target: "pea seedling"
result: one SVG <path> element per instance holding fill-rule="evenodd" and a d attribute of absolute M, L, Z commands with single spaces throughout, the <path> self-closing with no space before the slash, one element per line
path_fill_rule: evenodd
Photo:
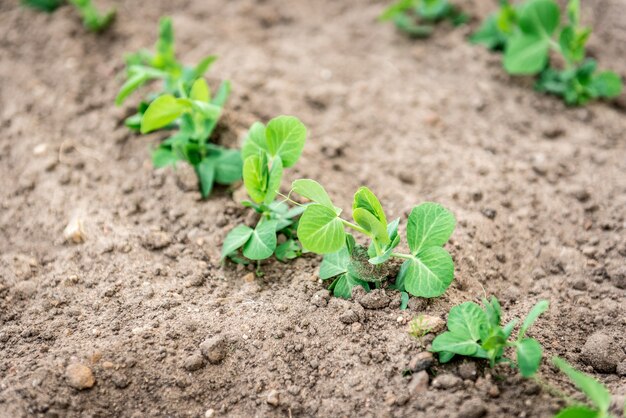
<path fill-rule="evenodd" d="M 611 397 L 609 392 L 605 386 L 593 378 L 577 370 L 564 360 L 556 357 L 552 361 L 559 370 L 568 376 L 573 383 L 584 393 L 591 402 L 594 407 L 590 407 L 583 405 L 577 405 L 566 407 L 557 414 L 554 418 L 610 418 L 609 410 L 611 403 Z M 626 418 L 626 403 L 624 406 L 624 415 Z"/>
<path fill-rule="evenodd" d="M 497 363 L 505 362 L 518 369 L 524 378 L 534 376 L 539 367 L 543 351 L 540 343 L 536 340 L 525 336 L 528 329 L 548 307 L 548 301 L 540 301 L 531 310 L 521 326 L 516 340 L 509 340 L 517 321 L 513 320 L 503 327 L 501 325 L 501 308 L 497 299 L 493 296 L 490 300 L 483 299 L 484 308 L 473 302 L 466 302 L 451 309 L 449 313 L 447 323 L 448 331 L 437 336 L 432 344 L 432 352 L 439 352 L 439 359 L 441 363 L 449 362 L 456 354 L 490 360 L 491 368 Z M 516 349 L 516 361 L 503 357 L 506 347 L 512 347 Z"/>
<path fill-rule="evenodd" d="M 91 0 L 68 0 L 75 7 L 82 18 L 84 26 L 89 30 L 93 32 L 100 32 L 108 28 L 115 18 L 116 13 L 113 8 L 103 15 L 98 10 L 93 4 Z M 22 0 L 22 3 L 30 7 L 35 8 L 50 13 L 54 11 L 59 7 L 65 3 L 65 0 Z"/>
<path fill-rule="evenodd" d="M 149 97 L 147 101 L 140 102 L 137 114 L 126 119 L 125 123 L 130 129 L 139 130 L 142 116 L 151 101 L 163 93 L 176 94 L 180 91 L 189 90 L 193 82 L 204 75 L 216 59 L 216 56 L 208 56 L 203 59 L 194 67 L 185 66 L 176 59 L 174 41 L 174 34 L 171 17 L 160 19 L 159 28 L 159 37 L 156 43 L 154 53 L 145 50 L 126 56 L 127 67 L 126 72 L 127 79 L 116 98 L 115 103 L 119 106 L 135 91 L 149 81 L 158 79 L 163 81 L 162 89 Z"/>
<path fill-rule="evenodd" d="M 452 213 L 436 203 L 424 203 L 413 208 L 408 218 L 407 237 L 410 254 L 394 252 L 401 240 L 398 231 L 399 219 L 389 222 L 377 197 L 366 187 L 359 188 L 353 199 L 353 223 L 340 217 L 342 210 L 334 205 L 324 188 L 314 180 L 301 179 L 293 182 L 292 191 L 314 202 L 307 206 L 299 221 L 297 232 L 303 248 L 312 252 L 325 255 L 319 273 L 321 280 L 334 278 L 330 288 L 336 297 L 350 298 L 353 286 L 361 286 L 368 292 L 373 285 L 378 288 L 391 273 L 390 258 L 405 259 L 395 280 L 394 288 L 421 297 L 436 297 L 444 293 L 454 278 L 454 265 L 450 254 L 442 247 L 448 240 L 454 229 L 456 221 Z M 346 227 L 363 234 L 371 240 L 368 247 L 357 245 L 353 236 L 345 231 Z"/>
<path fill-rule="evenodd" d="M 145 134 L 161 128 L 178 127 L 179 131 L 161 143 L 152 156 L 154 166 L 158 168 L 174 164 L 181 159 L 193 166 L 199 181 L 201 194 L 204 199 L 211 193 L 214 183 L 227 185 L 241 179 L 242 162 L 239 150 L 228 149 L 209 142 L 210 137 L 219 119 L 224 104 L 229 94 L 229 83 L 223 83 L 213 98 L 205 79 L 198 78 L 187 91 L 181 84 L 176 96 L 172 94 L 165 94 L 158 97 L 147 107 L 141 119 L 140 131 Z"/>
<path fill-rule="evenodd" d="M 536 85 L 536 90 L 560 96 L 568 105 L 582 105 L 593 99 L 600 98 L 614 98 L 622 92 L 622 81 L 616 73 L 610 71 L 598 72 L 596 61 L 586 57 L 585 45 L 591 33 L 591 29 L 580 25 L 580 0 L 570 0 L 567 7 L 567 23 L 562 25 L 559 5 L 553 0 L 530 0 L 518 6 L 511 6 L 508 1 L 502 1 L 500 10 L 494 15 L 490 16 L 480 29 L 472 38 L 473 42 L 483 44 L 492 49 L 504 49 L 504 66 L 507 72 L 516 75 L 540 75 Z M 550 66 L 550 51 L 557 53 L 564 63 L 564 69 L 557 69 Z"/>
<path fill-rule="evenodd" d="M 412 37 L 419 38 L 427 37 L 431 35 L 434 29 L 433 24 L 443 20 L 449 20 L 456 26 L 467 22 L 468 16 L 461 12 L 457 7 L 453 5 L 447 0 L 400 0 L 387 8 L 381 15 L 379 19 L 382 21 L 387 21 L 392 20 L 398 29 L 403 32 Z"/>
<path fill-rule="evenodd" d="M 281 261 L 295 258 L 302 254 L 302 248 L 297 239 L 298 218 L 304 210 L 304 206 L 289 207 L 284 201 L 275 200 L 278 195 L 284 168 L 292 167 L 300 157 L 306 140 L 307 129 L 300 120 L 291 116 L 279 116 L 269 121 L 266 126 L 259 122 L 254 123 L 250 128 L 242 148 L 244 185 L 251 200 L 242 202 L 243 205 L 252 209 L 261 216 L 254 229 L 244 225 L 237 226 L 226 236 L 222 249 L 222 260 L 228 257 L 236 262 L 245 263 L 245 259 L 239 257 L 240 252 L 246 259 L 259 261 L 274 256 Z M 279 243 L 280 238 L 284 238 L 283 242 Z"/>

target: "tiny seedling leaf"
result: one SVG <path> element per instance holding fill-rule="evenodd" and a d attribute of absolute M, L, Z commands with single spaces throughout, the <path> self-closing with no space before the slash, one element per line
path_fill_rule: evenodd
<path fill-rule="evenodd" d="M 437 336 L 433 341 L 432 346 L 432 350 L 436 352 L 444 352 L 462 355 L 471 356 L 475 354 L 478 350 L 480 348 L 476 341 L 448 331 Z M 440 353 L 440 361 L 443 362 L 447 361 L 452 358 L 447 359 L 445 355 L 443 360 Z"/>
<path fill-rule="evenodd" d="M 246 158 L 243 164 L 243 178 L 245 187 L 249 195 L 254 202 L 259 203 L 263 202 L 267 192 L 268 178 L 269 174 L 266 154 L 262 154 L 258 155 L 254 155 Z"/>
<path fill-rule="evenodd" d="M 557 413 L 554 418 L 603 418 L 598 411 L 589 408 L 585 406 L 572 406 L 564 409 Z"/>
<path fill-rule="evenodd" d="M 539 342 L 531 338 L 527 338 L 518 342 L 516 349 L 517 361 L 520 373 L 525 377 L 531 377 L 536 373 L 540 365 L 543 350 Z"/>
<path fill-rule="evenodd" d="M 196 171 L 200 184 L 200 189 L 202 197 L 205 198 L 210 195 L 212 190 L 215 179 L 216 171 L 216 157 L 206 157 L 201 160 L 199 164 L 195 167 Z"/>
<path fill-rule="evenodd" d="M 264 204 L 269 205 L 274 199 L 279 191 L 280 186 L 283 174 L 283 164 L 281 159 L 278 157 L 273 160 L 270 170 L 267 183 L 267 187 L 266 194 L 264 200 Z"/>
<path fill-rule="evenodd" d="M 553 358 L 553 362 L 562 372 L 566 374 L 579 389 L 583 391 L 596 407 L 602 412 L 606 413 L 610 406 L 610 394 L 604 385 L 603 385 L 593 378 L 579 371 L 574 368 L 564 360 L 557 357 Z"/>
<path fill-rule="evenodd" d="M 267 125 L 266 132 L 267 147 L 271 155 L 280 157 L 285 168 L 289 168 L 295 164 L 299 158 L 302 152 L 306 138 L 307 130 L 303 123 L 298 119 L 292 116 L 279 116 L 269 121 Z"/>
<path fill-rule="evenodd" d="M 242 157 L 244 160 L 251 156 L 257 156 L 263 153 L 268 153 L 269 151 L 267 147 L 266 134 L 266 129 L 264 124 L 260 122 L 255 122 L 249 129 L 242 148 Z"/>
<path fill-rule="evenodd" d="M 263 221 L 258 224 L 252 232 L 248 241 L 244 244 L 243 251 L 243 255 L 249 259 L 254 260 L 260 260 L 268 258 L 274 253 L 277 244 L 276 231 L 276 221 Z"/>
<path fill-rule="evenodd" d="M 357 224 L 360 226 L 370 234 L 372 238 L 383 244 L 388 244 L 390 241 L 387 231 L 387 225 L 380 220 L 367 210 L 359 207 L 353 210 L 353 217 Z"/>
<path fill-rule="evenodd" d="M 190 93 L 190 98 L 196 101 L 209 102 L 210 98 L 210 92 L 209 87 L 206 81 L 202 78 L 198 78 L 193 84 Z"/>
<path fill-rule="evenodd" d="M 239 150 L 229 149 L 223 149 L 216 161 L 215 174 L 215 181 L 220 184 L 226 185 L 231 184 L 241 179 L 242 175 L 242 162 Z"/>
<path fill-rule="evenodd" d="M 387 224 L 387 219 L 381 204 L 378 199 L 371 190 L 366 187 L 362 186 L 357 191 L 354 196 L 353 203 L 353 210 L 359 209 L 363 209 L 371 213 L 383 226 L 386 230 Z"/>
<path fill-rule="evenodd" d="M 310 179 L 300 179 L 294 181 L 292 184 L 292 190 L 296 193 L 312 201 L 335 211 L 339 214 L 338 209 L 333 204 L 330 198 L 322 185 L 315 181 Z"/>
<path fill-rule="evenodd" d="M 345 233 L 342 221 L 338 217 L 335 211 L 319 204 L 313 204 L 308 206 L 299 220 L 297 232 L 299 238 L 304 248 L 310 251 L 320 254 L 326 254 L 335 252 L 341 249 L 345 241 Z"/>
<path fill-rule="evenodd" d="M 518 340 L 524 338 L 525 334 L 528 329 L 536 320 L 539 316 L 549 308 L 549 302 L 545 300 L 542 300 L 535 305 L 531 310 L 523 322 L 518 335 Z"/>
<path fill-rule="evenodd" d="M 229 232 L 224 241 L 222 248 L 222 254 L 221 256 L 222 260 L 243 246 L 249 239 L 253 232 L 252 228 L 245 225 L 239 225 Z"/>
<path fill-rule="evenodd" d="M 172 95 L 167 94 L 159 97 L 152 102 L 146 110 L 142 118 L 140 131 L 144 134 L 159 129 L 168 125 L 180 117 L 185 111 L 189 110 L 189 105 L 186 103 L 179 100 Z"/>
<path fill-rule="evenodd" d="M 450 311 L 448 317 L 447 324 L 448 330 L 460 337 L 474 341 L 485 340 L 489 324 L 487 316 L 480 306 L 472 302 L 466 302 L 462 304 L 454 307 Z"/>
<path fill-rule="evenodd" d="M 343 246 L 339 251 L 325 255 L 319 269 L 319 275 L 320 279 L 325 280 L 347 272 L 349 261 L 350 263 L 350 255 L 347 246 Z"/>
<path fill-rule="evenodd" d="M 419 258 L 413 258 L 404 262 L 398 275 L 398 280 L 404 284 L 404 288 L 412 295 L 426 298 L 437 297 L 444 293 L 454 279 L 454 264 L 450 255 L 442 247 L 431 247 L 419 253 Z"/>
<path fill-rule="evenodd" d="M 416 255 L 421 251 L 431 247 L 441 247 L 447 242 L 455 228 L 456 221 L 453 214 L 442 206 L 435 203 L 428 202 L 419 205 L 413 208 L 408 218 L 407 233 L 407 241 L 412 254 Z"/>

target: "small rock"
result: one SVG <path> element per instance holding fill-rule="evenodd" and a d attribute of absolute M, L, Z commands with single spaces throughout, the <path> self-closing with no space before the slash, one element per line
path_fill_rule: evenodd
<path fill-rule="evenodd" d="M 477 389 L 491 397 L 495 397 L 499 396 L 499 391 L 498 387 L 494 384 L 492 382 L 489 375 L 484 378 L 478 378 L 475 385 Z"/>
<path fill-rule="evenodd" d="M 409 363 L 409 369 L 414 372 L 418 372 L 420 371 L 429 369 L 434 363 L 434 358 L 432 352 L 425 351 L 418 354 L 411 359 Z"/>
<path fill-rule="evenodd" d="M 245 274 L 243 278 L 243 279 L 245 283 L 253 283 L 255 280 L 255 274 L 252 272 Z"/>
<path fill-rule="evenodd" d="M 204 417 L 207 418 L 213 418 L 215 415 L 215 410 L 213 409 L 207 409 L 205 412 Z"/>
<path fill-rule="evenodd" d="M 330 298 L 330 293 L 327 289 L 322 289 L 317 292 L 312 296 L 311 301 L 312 304 L 319 307 L 326 307 Z"/>
<path fill-rule="evenodd" d="M 461 378 L 465 380 L 475 380 L 477 377 L 477 371 L 476 364 L 473 362 L 464 362 L 459 365 L 458 369 L 458 373 Z"/>
<path fill-rule="evenodd" d="M 458 418 L 481 418 L 487 414 L 487 409 L 483 401 L 477 398 L 473 398 L 464 402 L 461 406 L 459 411 Z"/>
<path fill-rule="evenodd" d="M 617 345 L 613 338 L 604 332 L 599 331 L 588 337 L 581 351 L 581 359 L 586 363 L 592 366 L 597 372 L 604 373 L 615 373 L 617 365 L 621 361 L 623 356 L 619 354 L 624 352 Z"/>
<path fill-rule="evenodd" d="M 542 133 L 545 138 L 550 139 L 555 139 L 565 134 L 565 130 L 561 127 L 555 126 L 556 127 L 551 127 L 544 129 Z"/>
<path fill-rule="evenodd" d="M 221 362 L 226 356 L 227 352 L 227 346 L 225 338 L 222 336 L 215 336 L 205 340 L 205 341 L 200 344 L 200 350 L 202 354 L 209 362 L 213 364 L 217 364 Z"/>
<path fill-rule="evenodd" d="M 367 309 L 375 310 L 384 308 L 388 306 L 390 302 L 390 298 L 383 289 L 375 289 L 370 292 L 363 295 L 355 296 L 357 295 L 353 294 L 353 298 L 362 306 Z"/>
<path fill-rule="evenodd" d="M 429 374 L 425 371 L 420 371 L 420 372 L 413 374 L 410 382 L 408 385 L 408 390 L 409 394 L 414 395 L 424 392 L 428 390 L 429 378 Z"/>
<path fill-rule="evenodd" d="M 424 310 L 427 306 L 428 304 L 428 300 L 424 298 L 416 297 L 411 297 L 409 301 L 407 306 L 409 310 L 416 312 L 420 312 Z"/>
<path fill-rule="evenodd" d="M 360 319 L 360 315 L 355 311 L 351 309 L 349 309 L 345 311 L 338 317 L 340 321 L 346 324 L 351 324 L 359 321 Z"/>
<path fill-rule="evenodd" d="M 68 383 L 70 386 L 76 389 L 81 390 L 87 389 L 93 387 L 95 383 L 95 378 L 91 369 L 83 364 L 73 363 L 67 366 L 65 375 Z"/>
<path fill-rule="evenodd" d="M 616 370 L 616 371 L 619 376 L 626 376 L 626 360 L 624 360 L 617 365 Z"/>
<path fill-rule="evenodd" d="M 67 225 L 64 230 L 63 235 L 66 242 L 71 242 L 76 244 L 83 243 L 86 239 L 86 235 L 84 230 L 83 221 L 78 218 L 73 218 Z"/>
<path fill-rule="evenodd" d="M 111 377 L 111 379 L 114 384 L 117 388 L 123 389 L 127 387 L 130 383 L 130 381 L 126 375 L 122 373 L 118 372 L 115 372 Z"/>
<path fill-rule="evenodd" d="M 195 371 L 203 367 L 204 363 L 204 360 L 201 354 L 197 353 L 194 353 L 186 358 L 183 363 L 183 368 L 188 371 Z"/>
<path fill-rule="evenodd" d="M 495 219 L 495 218 L 497 214 L 496 210 L 495 210 L 491 208 L 485 208 L 481 210 L 481 212 L 482 214 L 489 219 Z"/>
<path fill-rule="evenodd" d="M 443 389 L 451 389 L 457 386 L 462 382 L 460 378 L 452 374 L 446 373 L 438 376 L 434 379 L 432 384 L 434 388 Z"/>
<path fill-rule="evenodd" d="M 171 244 L 172 240 L 171 236 L 165 232 L 161 231 L 156 231 L 152 230 L 143 238 L 142 244 L 146 249 L 153 250 L 158 250 L 167 247 Z"/>
<path fill-rule="evenodd" d="M 420 315 L 412 321 L 409 325 L 409 332 L 411 333 L 414 331 L 420 334 L 424 334 L 432 333 L 436 334 L 444 330 L 445 326 L 445 321 L 439 317 L 435 316 L 427 315 Z M 413 329 L 417 327 L 420 329 Z"/>
<path fill-rule="evenodd" d="M 269 405 L 275 406 L 278 406 L 280 401 L 279 398 L 279 392 L 275 390 L 272 390 L 268 393 L 266 401 Z"/>

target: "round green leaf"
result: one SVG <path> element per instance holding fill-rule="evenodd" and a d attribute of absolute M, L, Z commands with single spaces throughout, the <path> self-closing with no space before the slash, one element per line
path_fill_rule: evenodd
<path fill-rule="evenodd" d="M 321 184 L 311 179 L 297 179 L 292 184 L 292 190 L 296 193 L 314 202 L 334 210 L 336 209 L 327 193 Z"/>
<path fill-rule="evenodd" d="M 166 126 L 174 121 L 182 115 L 185 111 L 189 110 L 189 106 L 186 104 L 181 102 L 172 95 L 162 95 L 155 99 L 146 110 L 142 118 L 140 131 L 144 134 Z"/>
<path fill-rule="evenodd" d="M 449 313 L 447 324 L 449 330 L 456 335 L 468 339 L 475 341 L 483 340 L 486 338 L 489 325 L 488 319 L 486 313 L 476 304 L 472 302 L 466 302 L 452 308 Z"/>
<path fill-rule="evenodd" d="M 599 74 L 594 77 L 593 78 L 592 84 L 597 93 L 599 97 L 613 98 L 618 96 L 621 94 L 623 87 L 622 81 L 619 75 L 615 73 L 610 71 L 606 71 Z"/>
<path fill-rule="evenodd" d="M 544 69 L 548 60 L 549 44 L 549 40 L 535 35 L 520 35 L 511 38 L 507 44 L 504 59 L 504 66 L 506 71 L 511 74 L 520 75 L 532 75 L 537 73 Z"/>
<path fill-rule="evenodd" d="M 367 210 L 362 208 L 356 208 L 353 212 L 353 217 L 357 224 L 370 233 L 372 237 L 380 243 L 384 245 L 388 244 L 390 241 L 387 231 L 387 225 L 383 223 Z"/>
<path fill-rule="evenodd" d="M 266 137 L 268 150 L 272 156 L 278 155 L 281 159 L 285 168 L 289 168 L 295 164 L 299 158 L 302 152 L 306 138 L 307 130 L 303 123 L 295 117 L 291 116 L 279 116 L 269 121 L 266 130 Z"/>
<path fill-rule="evenodd" d="M 350 255 L 347 247 L 343 246 L 339 251 L 325 255 L 319 268 L 319 277 L 323 280 L 331 278 L 343 273 L 347 272 L 349 261 L 350 263 Z"/>
<path fill-rule="evenodd" d="M 190 94 L 190 98 L 193 100 L 201 101 L 205 102 L 209 102 L 210 98 L 210 91 L 207 82 L 203 78 L 199 78 L 193 83 Z"/>
<path fill-rule="evenodd" d="M 240 153 L 238 150 L 224 149 L 221 152 L 216 162 L 215 181 L 220 184 L 231 184 L 241 179 L 242 175 L 242 162 Z"/>
<path fill-rule="evenodd" d="M 517 361 L 520 372 L 524 377 L 531 377 L 536 373 L 540 365 L 542 354 L 542 348 L 539 342 L 533 339 L 529 338 L 519 342 L 516 349 Z"/>
<path fill-rule="evenodd" d="M 354 196 L 353 203 L 353 210 L 358 208 L 365 209 L 378 219 L 386 229 L 387 223 L 387 219 L 381 204 L 378 199 L 371 190 L 366 187 L 362 186 L 357 191 Z"/>
<path fill-rule="evenodd" d="M 254 202 L 259 203 L 263 202 L 266 196 L 269 173 L 267 163 L 267 158 L 265 154 L 254 155 L 245 159 L 243 166 L 243 178 L 245 187 L 249 195 Z"/>
<path fill-rule="evenodd" d="M 225 239 L 222 248 L 222 254 L 221 258 L 223 259 L 244 245 L 248 240 L 254 231 L 246 225 L 239 225 L 229 232 L 229 233 Z"/>
<path fill-rule="evenodd" d="M 345 233 L 342 221 L 338 217 L 335 211 L 319 204 L 313 204 L 308 206 L 299 220 L 297 232 L 299 240 L 305 249 L 320 254 L 326 254 L 335 252 L 341 249 L 345 241 Z"/>
<path fill-rule="evenodd" d="M 419 258 L 415 258 L 405 261 L 402 266 L 398 276 L 399 283 L 403 283 L 405 289 L 412 295 L 427 298 L 439 296 L 445 292 L 454 278 L 454 265 L 451 257 L 442 247 L 431 247 L 421 252 Z"/>
<path fill-rule="evenodd" d="M 549 38 L 554 32 L 559 25 L 560 21 L 560 10 L 558 4 L 552 0 L 532 0 L 523 7 L 520 14 L 519 25 L 522 31 L 526 34 Z"/>
<path fill-rule="evenodd" d="M 444 332 L 436 337 L 433 341 L 432 346 L 432 352 L 448 352 L 461 355 L 470 356 L 474 355 L 478 351 L 479 345 L 474 341 L 450 332 Z"/>
<path fill-rule="evenodd" d="M 244 160 L 251 156 L 257 156 L 263 153 L 269 152 L 266 140 L 266 128 L 261 122 L 255 122 L 248 131 L 242 147 L 242 157 Z"/>
<path fill-rule="evenodd" d="M 276 221 L 265 221 L 258 224 L 251 234 L 249 240 L 243 245 L 243 255 L 252 260 L 260 260 L 268 258 L 274 253 L 277 244 L 276 233 Z"/>
<path fill-rule="evenodd" d="M 152 156 L 152 161 L 155 168 L 160 168 L 165 167 L 169 165 L 173 165 L 180 159 L 176 155 L 171 149 L 163 147 L 159 147 L 153 151 Z"/>
<path fill-rule="evenodd" d="M 435 203 L 427 202 L 419 205 L 413 208 L 408 218 L 407 233 L 407 241 L 412 254 L 416 256 L 419 252 L 431 247 L 439 247 L 444 245 L 449 239 L 456 225 L 456 221 L 453 214 L 442 206 Z"/>
<path fill-rule="evenodd" d="M 279 190 L 282 179 L 283 173 L 283 166 L 282 162 L 280 158 L 275 158 L 270 169 L 269 174 L 266 194 L 264 200 L 264 204 L 268 205 L 273 201 L 277 194 Z"/>

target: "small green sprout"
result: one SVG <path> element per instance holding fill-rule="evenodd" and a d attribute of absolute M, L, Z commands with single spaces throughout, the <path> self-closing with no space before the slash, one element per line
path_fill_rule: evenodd
<path fill-rule="evenodd" d="M 453 232 L 456 222 L 452 213 L 436 203 L 424 203 L 413 208 L 408 218 L 407 235 L 410 254 L 393 252 L 400 242 L 398 230 L 399 219 L 389 222 L 377 197 L 366 187 L 360 187 L 354 196 L 352 211 L 354 223 L 340 217 L 342 210 L 334 205 L 324 188 L 314 180 L 302 179 L 293 182 L 292 191 L 312 201 L 301 216 L 297 230 L 300 241 L 305 249 L 324 256 L 319 273 L 321 279 L 334 279 L 329 288 L 336 297 L 350 298 L 353 286 L 361 286 L 368 292 L 371 286 L 380 287 L 383 281 L 393 274 L 389 260 L 393 258 L 405 260 L 395 278 L 394 288 L 421 297 L 436 297 L 444 293 L 454 279 L 454 264 L 451 256 L 443 247 Z M 371 240 L 369 246 L 357 245 L 353 236 L 345 231 L 346 227 L 365 235 Z M 403 296 L 405 302 L 409 299 Z"/>
<path fill-rule="evenodd" d="M 91 0 L 68 0 L 77 10 L 81 17 L 82 17 L 84 26 L 89 30 L 93 32 L 100 32 L 108 28 L 115 18 L 116 13 L 113 8 L 103 15 L 98 10 L 93 4 Z M 66 0 L 22 0 L 22 3 L 27 6 L 49 13 L 51 13 L 64 4 Z"/>
<path fill-rule="evenodd" d="M 93 4 L 91 0 L 69 0 L 71 4 L 75 6 L 82 18 L 84 26 L 92 32 L 100 32 L 108 28 L 115 18 L 116 14 L 114 9 L 110 10 L 103 15 L 98 10 Z"/>
<path fill-rule="evenodd" d="M 174 33 L 171 18 L 167 17 L 161 19 L 159 25 L 159 37 L 156 43 L 154 53 L 144 50 L 127 56 L 126 81 L 120 90 L 114 103 L 119 106 L 136 90 L 149 81 L 158 79 L 163 81 L 162 89 L 149 97 L 147 101 L 143 101 L 139 104 L 137 114 L 129 117 L 125 123 L 130 129 L 139 130 L 142 116 L 151 101 L 160 95 L 165 93 L 175 95 L 180 91 L 188 91 L 196 80 L 204 75 L 216 59 L 216 56 L 206 56 L 194 67 L 185 66 L 176 59 L 174 41 Z"/>
<path fill-rule="evenodd" d="M 410 322 L 409 327 L 409 335 L 421 341 L 423 337 L 430 333 L 431 329 L 429 325 L 428 321 L 426 321 L 424 315 L 420 315 L 415 318 Z"/>
<path fill-rule="evenodd" d="M 229 93 L 230 83 L 223 83 L 213 98 L 204 79 L 198 78 L 187 91 L 182 83 L 176 95 L 164 94 L 155 99 L 146 109 L 141 119 L 140 130 L 144 134 L 163 128 L 178 127 L 178 131 L 159 145 L 152 155 L 153 164 L 157 168 L 173 165 L 180 160 L 185 161 L 193 166 L 199 181 L 201 194 L 204 199 L 211 193 L 214 183 L 225 185 L 231 184 L 241 179 L 242 162 L 239 150 L 228 149 L 209 142 Z"/>
<path fill-rule="evenodd" d="M 432 344 L 432 351 L 439 353 L 439 359 L 441 363 L 449 362 L 455 355 L 460 355 L 485 359 L 489 360 L 492 368 L 495 364 L 504 362 L 508 363 L 513 367 L 517 367 L 523 377 L 531 377 L 537 372 L 542 358 L 542 347 L 536 339 L 526 337 L 526 332 L 541 314 L 548 309 L 548 302 L 544 300 L 537 303 L 531 310 L 521 326 L 516 340 L 509 340 L 517 321 L 513 320 L 503 327 L 501 325 L 501 308 L 497 299 L 493 296 L 490 300 L 483 299 L 484 308 L 473 302 L 466 302 L 451 309 L 449 313 L 447 323 L 448 331 L 437 336 Z M 508 347 L 516 348 L 516 361 L 504 357 L 504 350 Z"/>
<path fill-rule="evenodd" d="M 280 187 L 284 169 L 294 166 L 301 154 L 306 140 L 307 130 L 300 120 L 292 116 L 279 116 L 269 121 L 266 126 L 259 122 L 254 123 L 249 130 L 242 149 L 244 185 L 251 200 L 242 202 L 244 206 L 251 208 L 261 216 L 254 229 L 244 225 L 236 226 L 225 238 L 222 249 L 222 261 L 227 257 L 236 262 L 245 263 L 246 259 L 258 261 L 274 256 L 282 262 L 301 256 L 303 250 L 297 238 L 298 218 L 305 209 L 304 205 L 291 208 L 283 201 L 276 200 Z"/>
<path fill-rule="evenodd" d="M 431 35 L 434 29 L 433 24 L 443 20 L 450 20 L 455 26 L 468 22 L 468 16 L 461 12 L 457 7 L 453 5 L 447 0 L 399 0 L 384 11 L 379 18 L 382 21 L 386 21 L 393 20 L 397 28 L 401 31 L 412 37 L 419 38 L 427 37 Z"/>
<path fill-rule="evenodd" d="M 577 370 L 564 360 L 554 356 L 552 362 L 559 368 L 561 372 L 565 373 L 571 380 L 587 397 L 593 406 L 577 405 L 567 407 L 556 414 L 555 418 L 610 418 L 613 416 L 609 414 L 609 409 L 611 405 L 611 397 L 609 392 L 606 387 L 595 379 Z M 624 406 L 624 417 L 626 417 L 626 403 Z"/>
<path fill-rule="evenodd" d="M 553 0 L 530 0 L 515 7 L 507 1 L 502 1 L 500 9 L 496 14 L 489 17 L 478 31 L 471 38 L 472 42 L 483 44 L 492 49 L 504 49 L 504 68 L 512 75 L 540 75 L 535 87 L 539 91 L 560 96 L 569 105 L 582 105 L 593 99 L 618 97 L 622 90 L 622 82 L 618 74 L 610 71 L 598 72 L 596 61 L 586 57 L 585 46 L 591 33 L 591 29 L 580 25 L 580 0 L 570 0 L 567 7 L 567 23 L 561 24 L 561 13 L 558 3 Z M 559 55 L 564 63 L 564 69 L 551 68 L 550 58 L 551 51 Z"/>

